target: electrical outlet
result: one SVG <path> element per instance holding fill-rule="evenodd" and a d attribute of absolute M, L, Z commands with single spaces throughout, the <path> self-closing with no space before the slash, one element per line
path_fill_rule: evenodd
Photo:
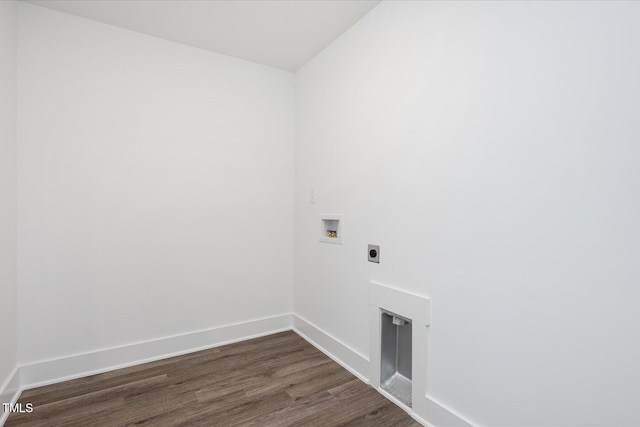
<path fill-rule="evenodd" d="M 380 247 L 379 245 L 375 245 L 369 244 L 368 247 L 368 260 L 369 262 L 378 263 L 380 262 Z"/>

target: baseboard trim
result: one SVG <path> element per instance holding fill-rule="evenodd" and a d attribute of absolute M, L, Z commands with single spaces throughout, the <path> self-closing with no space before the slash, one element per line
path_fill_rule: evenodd
<path fill-rule="evenodd" d="M 21 391 L 20 368 L 16 366 L 0 389 L 0 405 L 4 403 L 15 404 L 19 398 Z M 0 409 L 0 426 L 3 426 L 7 419 L 10 413 L 4 411 L 4 405 Z"/>
<path fill-rule="evenodd" d="M 298 315 L 293 314 L 293 329 L 296 333 L 364 382 L 369 384 L 369 359 L 331 335 L 318 327 L 309 321 Z"/>
<path fill-rule="evenodd" d="M 426 412 L 429 416 L 428 419 L 430 424 L 434 426 L 441 427 L 439 426 L 472 427 L 477 426 L 477 424 L 470 422 L 450 408 L 447 407 L 432 397 L 428 395 L 425 396 L 427 404 Z"/>
<path fill-rule="evenodd" d="M 0 403 L 8 403 L 15 404 L 23 390 L 88 376 L 194 352 L 284 331 L 292 330 L 365 383 L 370 384 L 371 362 L 368 358 L 299 315 L 291 313 L 223 326 L 195 332 L 86 353 L 19 366 L 12 373 L 0 390 Z M 470 427 L 474 425 L 427 394 L 427 406 L 425 411 L 416 412 L 403 405 L 398 405 L 418 422 L 429 427 L 459 426 Z M 0 426 L 4 425 L 9 413 L 0 412 Z"/>
<path fill-rule="evenodd" d="M 284 314 L 276 316 L 248 321 L 175 336 L 81 354 L 24 365 L 20 367 L 20 385 L 22 389 L 28 389 L 101 373 L 220 346 L 292 329 L 292 314 Z"/>

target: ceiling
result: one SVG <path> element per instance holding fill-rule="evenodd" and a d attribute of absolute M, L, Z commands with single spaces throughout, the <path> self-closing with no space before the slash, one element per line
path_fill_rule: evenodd
<path fill-rule="evenodd" d="M 126 0 L 25 0 L 30 3 L 173 41 L 291 71 L 297 70 L 322 50 L 380 2 L 364 0 Z"/>

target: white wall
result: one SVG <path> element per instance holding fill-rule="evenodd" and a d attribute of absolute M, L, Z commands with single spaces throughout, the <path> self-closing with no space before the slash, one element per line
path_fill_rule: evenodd
<path fill-rule="evenodd" d="M 640 421 L 640 343 L 638 337 L 640 285 L 640 175 L 639 160 L 640 114 L 640 4 L 632 2 L 404 2 L 383 2 L 296 74 L 295 312 L 364 355 L 368 354 L 367 286 L 370 279 L 431 298 L 432 316 L 429 331 L 428 394 L 477 425 L 637 425 Z M 318 222 L 320 213 L 344 213 L 344 246 L 318 243 Z M 366 243 L 381 244 L 381 264 L 366 262 Z M 311 205 L 308 192 L 314 189 L 317 203 Z"/>
<path fill-rule="evenodd" d="M 4 402 L 3 385 L 9 378 L 16 365 L 17 337 L 17 293 L 16 258 L 17 254 L 16 219 L 16 122 L 17 118 L 16 99 L 17 80 L 16 67 L 16 4 L 11 2 L 0 2 L 0 403 Z"/>
<path fill-rule="evenodd" d="M 25 4 L 19 4 L 18 191 L 19 363 L 24 364 L 211 328 L 291 312 L 293 265 L 293 74 Z"/>

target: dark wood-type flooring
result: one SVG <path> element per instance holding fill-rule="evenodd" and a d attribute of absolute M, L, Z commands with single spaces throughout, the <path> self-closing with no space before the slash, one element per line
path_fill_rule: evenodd
<path fill-rule="evenodd" d="M 276 334 L 181 356 L 24 391 L 19 402 L 33 404 L 33 413 L 10 414 L 5 426 L 127 426 L 131 425 L 162 426 L 331 426 L 343 425 L 364 426 L 420 426 L 408 414 L 330 359 L 292 331 Z"/>

